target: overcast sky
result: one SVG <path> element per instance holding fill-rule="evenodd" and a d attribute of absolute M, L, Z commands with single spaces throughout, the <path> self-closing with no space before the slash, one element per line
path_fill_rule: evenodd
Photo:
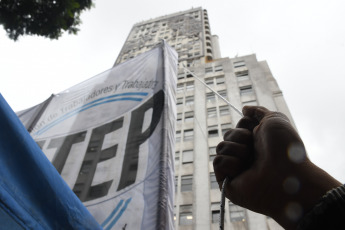
<path fill-rule="evenodd" d="M 95 1 L 95 7 L 81 15 L 83 23 L 77 36 L 66 34 L 58 40 L 51 40 L 38 37 L 22 37 L 16 42 L 9 40 L 4 30 L 0 28 L 0 91 L 14 110 L 18 111 L 32 106 L 43 101 L 53 93 L 57 93 L 112 67 L 121 48 L 134 23 L 200 6 L 207 10 L 212 34 L 219 35 L 222 57 L 231 57 L 256 53 L 258 60 L 266 60 L 283 93 L 312 161 L 344 183 L 345 179 L 345 106 L 343 105 L 345 97 L 345 0 L 236 0 L 212 0 L 198 1 L 188 0 L 160 1 L 156 0 L 136 1 Z"/>

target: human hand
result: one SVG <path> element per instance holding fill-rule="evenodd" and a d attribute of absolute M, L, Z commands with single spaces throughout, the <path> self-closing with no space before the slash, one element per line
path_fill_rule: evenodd
<path fill-rule="evenodd" d="M 287 229 L 294 229 L 303 215 L 311 209 L 317 202 L 319 198 L 329 190 L 340 185 L 340 183 L 316 166 L 308 159 L 303 142 L 284 114 L 270 111 L 263 107 L 243 107 L 244 117 L 240 120 L 235 129 L 229 130 L 224 136 L 224 141 L 217 146 L 217 156 L 213 161 L 215 174 L 220 187 L 226 176 L 230 179 L 225 190 L 226 196 L 234 203 L 254 211 L 270 216 Z"/>

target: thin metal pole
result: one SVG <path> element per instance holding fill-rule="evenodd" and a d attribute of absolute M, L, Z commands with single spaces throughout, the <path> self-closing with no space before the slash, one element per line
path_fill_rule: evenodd
<path fill-rule="evenodd" d="M 221 195 L 220 214 L 219 221 L 219 228 L 220 230 L 224 230 L 224 216 L 225 210 L 224 212 L 225 204 L 225 187 L 228 182 L 229 178 L 227 177 L 226 177 L 223 182 L 222 186 Z"/>
<path fill-rule="evenodd" d="M 223 182 L 221 192 L 220 214 L 219 221 L 219 228 L 220 230 L 224 230 L 224 220 L 225 196 L 225 188 L 230 178 L 226 177 Z M 233 109 L 242 117 L 243 117 L 243 115 L 241 111 L 234 106 L 227 100 L 217 92 L 209 86 L 202 80 L 192 72 L 185 67 L 183 63 L 182 64 L 183 68 L 199 81 L 205 86 L 218 96 L 220 98 L 224 101 Z"/>
<path fill-rule="evenodd" d="M 192 72 L 185 67 L 183 63 L 182 63 L 184 70 L 186 70 L 188 72 L 205 86 L 218 96 L 220 98 L 224 101 L 232 108 L 242 117 L 243 117 L 243 115 L 241 111 L 230 103 L 227 99 L 226 99 L 213 89 L 209 86 L 202 80 Z"/>

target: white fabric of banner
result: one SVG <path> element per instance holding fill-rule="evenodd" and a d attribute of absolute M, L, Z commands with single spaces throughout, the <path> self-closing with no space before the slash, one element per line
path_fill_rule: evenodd
<path fill-rule="evenodd" d="M 42 104 L 17 114 L 26 127 L 32 126 L 31 135 L 70 187 L 104 229 L 174 229 L 173 211 L 174 181 L 174 152 L 176 109 L 176 100 L 175 96 L 176 88 L 177 53 L 163 41 L 160 45 L 153 49 L 58 94 L 53 96 L 44 106 L 44 111 L 34 111 L 43 108 Z M 24 124 L 34 119 L 28 119 L 27 114 L 39 114 L 34 124 Z"/>

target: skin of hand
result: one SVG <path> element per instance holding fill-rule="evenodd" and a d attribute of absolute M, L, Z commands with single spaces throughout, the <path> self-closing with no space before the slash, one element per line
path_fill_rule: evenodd
<path fill-rule="evenodd" d="M 244 106 L 243 111 L 244 116 L 238 123 L 235 129 L 229 130 L 224 136 L 224 140 L 217 147 L 217 155 L 213 162 L 215 174 L 220 187 L 226 176 L 230 179 L 225 189 L 226 197 L 236 204 L 251 210 L 271 217 L 286 229 L 295 229 L 303 216 L 312 209 L 326 192 L 342 184 L 312 163 L 307 156 L 304 145 L 300 137 L 284 114 L 270 111 L 264 107 L 254 106 Z"/>

